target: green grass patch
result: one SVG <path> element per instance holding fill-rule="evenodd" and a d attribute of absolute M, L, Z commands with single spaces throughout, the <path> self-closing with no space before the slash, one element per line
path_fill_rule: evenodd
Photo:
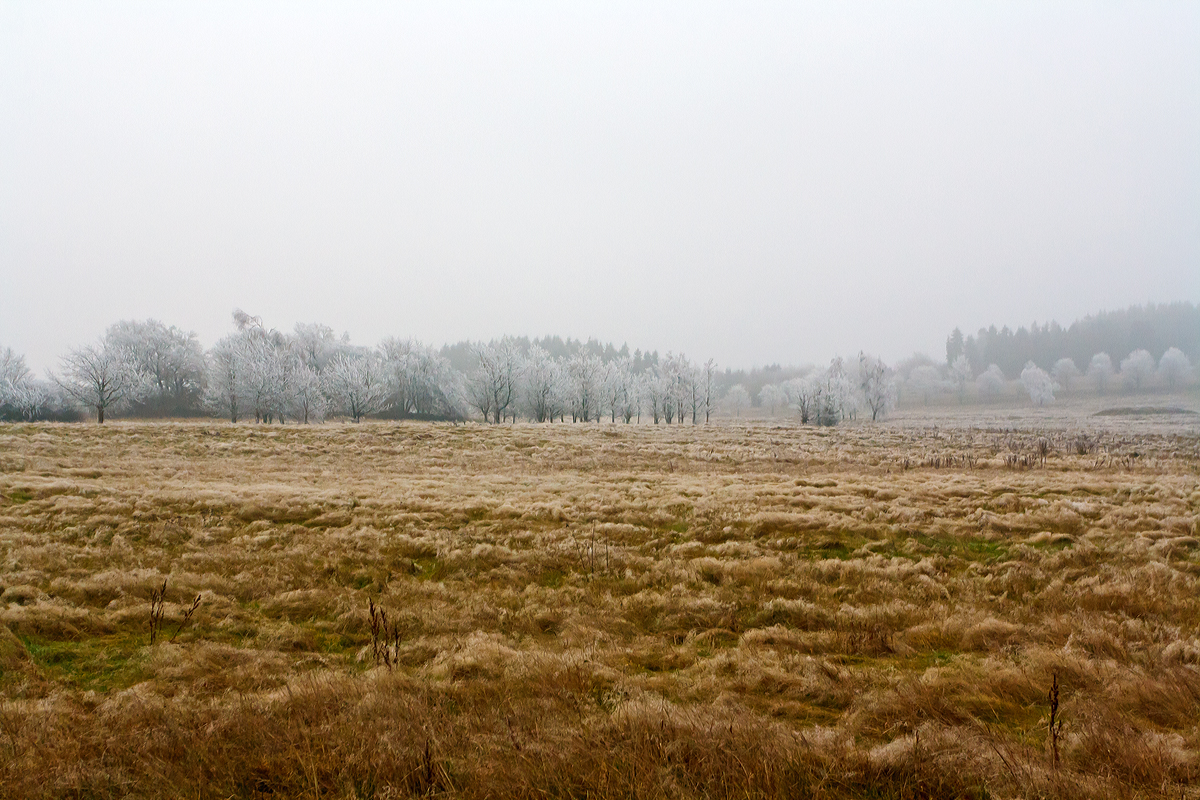
<path fill-rule="evenodd" d="M 52 641 L 31 637 L 21 639 L 32 660 L 49 680 L 81 690 L 90 690 L 102 693 L 128 688 L 146 678 L 138 654 L 145 644 L 144 637 L 108 636 L 91 638 L 79 641 Z"/>

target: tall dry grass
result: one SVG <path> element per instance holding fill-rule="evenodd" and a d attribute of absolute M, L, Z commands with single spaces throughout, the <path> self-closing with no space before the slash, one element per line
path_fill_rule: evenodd
<path fill-rule="evenodd" d="M 0 797 L 386 797 L 414 795 L 648 797 L 1199 797 L 1200 707 L 1200 434 L 1183 426 L 1144 430 L 1078 420 L 1055 428 L 902 424 L 821 430 L 762 424 L 691 427 L 382 424 L 272 427 L 216 423 L 0 426 Z M 1048 691 L 1058 678 L 1059 764 L 1053 762 Z M 151 604 L 167 581 L 157 642 L 150 644 Z M 372 602 L 387 610 L 384 655 L 369 612 Z"/>

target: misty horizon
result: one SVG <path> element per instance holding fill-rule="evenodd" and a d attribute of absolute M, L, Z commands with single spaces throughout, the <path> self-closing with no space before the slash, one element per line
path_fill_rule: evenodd
<path fill-rule="evenodd" d="M 117 323 L 140 323 L 152 321 L 177 328 L 181 333 L 196 336 L 202 348 L 207 351 L 238 330 L 237 316 L 244 315 L 266 329 L 286 334 L 307 326 L 329 327 L 340 340 L 354 347 L 375 349 L 386 339 L 416 341 L 443 353 L 502 340 L 514 340 L 537 344 L 554 340 L 571 350 L 594 345 L 602 350 L 622 351 L 627 355 L 663 356 L 673 353 L 705 359 L 709 356 L 685 348 L 673 351 L 624 340 L 604 340 L 551 333 L 536 335 L 508 333 L 485 340 L 460 339 L 442 342 L 429 342 L 399 334 L 386 333 L 377 341 L 365 342 L 355 338 L 352 331 L 335 329 L 319 320 L 298 321 L 289 326 L 275 325 L 272 321 L 237 308 L 228 317 L 228 327 L 218 338 L 208 342 L 196 333 L 173 325 L 171 321 L 151 317 L 144 320 L 115 320 L 93 339 L 72 343 L 71 350 L 101 341 Z M 1132 312 L 1179 309 L 1195 314 L 1196 308 L 1189 302 L 1138 306 L 1115 310 L 1102 310 L 1066 324 L 1053 320 L 1020 325 L 990 323 L 973 330 L 963 330 L 957 327 L 943 338 L 940 348 L 912 352 L 885 362 L 893 366 L 907 362 L 949 362 L 946 349 L 952 333 L 961 333 L 970 341 L 982 334 L 1026 334 L 1030 331 L 1057 329 L 1068 331 L 1079 325 L 1107 319 Z M 829 354 L 826 358 L 808 362 L 794 361 L 755 362 L 747 364 L 718 364 L 720 372 L 751 372 L 764 369 L 803 370 L 826 364 L 833 359 L 851 357 L 860 352 L 877 357 L 878 349 L 864 346 L 850 351 Z M 40 367 L 19 350 L 15 350 L 35 375 L 46 376 L 54 372 L 68 351 L 60 353 L 54 363 Z M 1158 348 L 1181 346 L 1191 355 L 1200 359 L 1200 351 L 1192 340 L 1198 337 L 1167 336 L 1169 343 Z M 1140 345 L 1129 344 L 1124 350 L 1112 348 L 1118 360 Z M 975 359 L 971 364 L 977 372 L 989 364 Z M 1009 366 L 1004 373 L 1015 375 L 1019 370 Z M 465 365 L 456 363 L 455 367 L 465 371 Z M 0 347 L 11 346 L 0 340 Z M 1161 330 L 1156 338 L 1162 338 Z"/>
<path fill-rule="evenodd" d="M 437 344 L 548 334 L 714 357 L 722 365 L 819 364 L 866 349 L 891 363 L 921 351 L 938 360 L 949 330 L 1060 321 L 1144 303 L 1200 302 L 1200 10 L 1192 5 L 1027 4 L 998 7 L 759 4 L 734 8 L 707 4 L 396 8 L 387 6 L 78 4 L 54 7 L 0 2 L 0 344 L 21 352 L 39 375 L 117 320 L 160 319 L 213 343 L 229 331 L 228 309 L 243 306 L 281 330 L 316 320 L 369 345 L 391 334 Z"/>

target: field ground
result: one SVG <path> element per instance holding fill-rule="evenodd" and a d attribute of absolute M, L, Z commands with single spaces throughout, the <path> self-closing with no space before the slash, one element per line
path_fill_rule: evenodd
<path fill-rule="evenodd" d="M 1195 416 L 1087 416 L 1068 407 L 1051 410 L 905 412 L 885 423 L 818 429 L 766 421 L 698 427 L 385 423 L 261 426 L 206 422 L 0 425 L 0 797 L 386 797 L 425 794 L 471 797 L 1200 797 L 1200 427 Z M 149 643 L 153 598 L 167 582 L 157 642 Z M 1051 687 L 1058 682 L 1060 701 L 1051 730 Z M 372 630 L 370 603 L 387 612 Z"/>

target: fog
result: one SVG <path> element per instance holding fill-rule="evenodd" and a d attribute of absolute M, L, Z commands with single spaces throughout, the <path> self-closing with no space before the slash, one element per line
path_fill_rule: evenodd
<path fill-rule="evenodd" d="M 71 345 L 94 339 L 116 320 L 153 317 L 198 333 L 206 346 L 231 330 L 230 310 L 240 306 L 277 328 L 319 320 L 367 345 L 391 334 L 437 343 L 502 336 L 556 334 L 715 358 L 723 366 L 820 361 L 865 349 L 891 361 L 921 349 L 939 357 L 950 329 L 1059 320 L 1143 302 L 1200 301 L 1200 6 L 1193 3 L 831 4 L 748 3 L 460 4 L 0 3 L 0 339 L 41 372 Z"/>

